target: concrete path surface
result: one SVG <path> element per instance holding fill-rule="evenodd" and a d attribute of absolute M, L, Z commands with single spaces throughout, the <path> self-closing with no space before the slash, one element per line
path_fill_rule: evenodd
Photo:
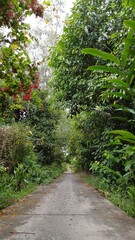
<path fill-rule="evenodd" d="M 46 186 L 41 186 L 32 194 L 20 201 L 16 204 L 4 210 L 3 215 L 0 220 L 0 240 L 135 240 L 135 220 L 129 217 L 121 210 L 103 197 L 94 189 L 83 183 L 78 175 L 70 173 L 66 173 L 53 184 Z"/>

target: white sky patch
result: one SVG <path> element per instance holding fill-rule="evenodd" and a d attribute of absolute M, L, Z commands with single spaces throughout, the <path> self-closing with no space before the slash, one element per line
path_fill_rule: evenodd
<path fill-rule="evenodd" d="M 63 10 L 65 11 L 61 14 L 61 21 L 64 21 L 65 18 L 70 15 L 71 11 L 72 6 L 73 8 L 73 2 L 74 4 L 75 0 L 65 0 L 64 2 L 64 6 Z M 30 24 L 32 28 L 36 28 L 36 26 L 38 23 L 39 21 L 42 25 L 43 22 L 42 19 L 38 17 L 37 19 L 33 13 L 30 17 L 29 15 L 25 21 L 26 23 Z M 39 0 L 40 3 L 44 2 L 42 1 L 44 0 Z"/>
<path fill-rule="evenodd" d="M 70 13 L 70 9 L 72 8 L 73 4 L 75 1 L 76 0 L 65 0 L 65 11 L 68 13 Z"/>
<path fill-rule="evenodd" d="M 25 22 L 29 24 L 30 26 L 31 35 L 35 37 L 38 40 L 37 44 L 33 42 L 29 45 L 27 49 L 29 53 L 31 59 L 35 60 L 40 62 L 46 55 L 50 46 L 51 46 L 55 45 L 57 37 L 63 33 L 63 28 L 65 24 L 65 21 L 67 18 L 71 13 L 71 8 L 73 7 L 73 3 L 77 0 L 50 0 L 51 4 L 49 7 L 45 6 L 44 14 L 44 18 L 37 17 L 33 14 L 25 19 Z M 38 2 L 42 4 L 44 0 L 38 0 Z M 40 44 L 38 44 L 39 41 Z"/>

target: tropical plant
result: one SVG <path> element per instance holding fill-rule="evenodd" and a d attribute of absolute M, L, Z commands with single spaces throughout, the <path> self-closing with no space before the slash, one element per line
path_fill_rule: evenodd
<path fill-rule="evenodd" d="M 67 106 L 71 109 L 71 116 L 81 111 L 81 107 L 88 106 L 89 109 L 94 107 L 98 99 L 100 103 L 98 95 L 100 94 L 98 88 L 100 84 L 95 75 L 91 71 L 91 74 L 86 70 L 89 65 L 93 65 L 100 60 L 89 55 L 85 56 L 82 54 L 81 49 L 85 47 L 97 47 L 109 53 L 114 49 L 120 35 L 121 34 L 125 37 L 125 31 L 122 27 L 122 22 L 124 17 L 128 19 L 130 13 L 130 9 L 124 10 L 121 5 L 121 1 L 100 1 L 96 2 L 85 0 L 86 1 L 78 0 L 74 5 L 71 15 L 67 21 L 64 31 L 57 44 L 51 49 L 50 60 L 50 65 L 53 69 L 53 75 L 52 84 L 58 99 L 58 100 L 67 102 Z"/>
<path fill-rule="evenodd" d="M 134 184 L 135 178 L 134 158 L 135 152 L 135 142 L 134 116 L 134 109 L 131 107 L 135 105 L 134 104 L 135 91 L 134 78 L 135 77 L 134 72 L 135 61 L 134 48 L 135 38 L 134 40 L 135 21 L 131 19 L 124 21 L 124 25 L 130 28 L 126 38 L 124 40 L 125 45 L 121 54 L 121 58 L 116 57 L 113 53 L 107 53 L 107 52 L 92 48 L 87 48 L 82 50 L 83 53 L 98 57 L 108 61 L 103 65 L 99 65 L 91 66 L 87 69 L 96 72 L 104 72 L 107 74 L 104 78 L 99 74 L 98 76 L 100 81 L 102 82 L 101 89 L 103 89 L 101 95 L 101 100 L 104 104 L 105 101 L 114 111 L 115 115 L 112 115 L 112 119 L 119 120 L 119 125 L 115 124 L 113 127 L 120 126 L 120 129 L 110 131 L 109 134 L 115 134 L 118 136 L 114 139 L 119 140 L 115 145 L 119 144 L 123 145 L 122 153 L 125 160 L 122 165 L 125 167 L 124 179 L 128 180 L 130 183 Z M 108 159 L 108 163 L 103 161 L 100 165 L 94 163 L 91 168 L 92 170 L 94 169 L 101 174 L 107 175 L 112 172 L 116 174 L 118 167 L 114 170 L 107 168 L 111 161 L 111 156 L 109 155 Z M 119 153 L 117 163 L 121 161 Z M 134 3 L 133 5 L 131 0 L 130 4 L 134 7 Z M 113 157 L 113 161 L 115 164 L 115 157 Z M 121 128 L 125 126 L 126 130 Z M 126 123 L 123 124 L 123 119 Z M 125 119 L 125 112 L 127 113 Z M 115 143 L 113 141 L 110 145 Z M 119 114 L 120 111 L 121 117 Z M 108 175 L 106 178 L 108 179 Z M 111 152 L 108 153 L 111 154 Z"/>

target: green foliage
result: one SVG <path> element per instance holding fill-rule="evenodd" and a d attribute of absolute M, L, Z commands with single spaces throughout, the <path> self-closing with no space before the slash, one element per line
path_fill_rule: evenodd
<path fill-rule="evenodd" d="M 134 200 L 130 198 L 128 194 L 126 192 L 124 195 L 122 194 L 118 191 L 111 193 L 108 198 L 110 200 L 116 205 L 125 211 L 130 216 L 135 217 L 135 207 Z"/>
<path fill-rule="evenodd" d="M 88 171 L 90 163 L 94 161 L 94 159 L 98 159 L 101 160 L 102 158 L 103 151 L 105 147 L 104 148 L 105 143 L 106 145 L 107 137 L 103 131 L 107 126 L 108 124 L 108 128 L 110 124 L 109 122 L 110 116 L 104 112 L 99 112 L 101 111 L 97 109 L 97 111 L 87 112 L 83 112 L 75 118 L 73 119 L 72 134 L 70 138 L 70 145 L 69 152 L 70 150 L 70 155 L 72 158 L 76 157 L 76 167 L 79 169 L 83 168 L 81 169 Z"/>
<path fill-rule="evenodd" d="M 26 49 L 32 40 L 33 38 L 30 33 L 28 25 L 23 22 L 24 18 L 33 12 L 38 16 L 42 17 L 43 11 L 43 7 L 39 4 L 37 0 L 31 1 L 24 1 L 8 0 L 0 2 L 1 21 L 0 26 L 4 26 L 1 30 L 3 31 L 0 37 L 1 48 L 0 52 L 1 58 L 0 65 L 1 71 L 0 94 L 0 118 L 1 122 L 0 127 L 0 193 L 0 209 L 1 209 L 13 203 L 22 196 L 30 192 L 30 188 L 35 188 L 38 184 L 51 182 L 61 174 L 65 170 L 61 165 L 63 154 L 62 146 L 57 142 L 60 138 L 56 132 L 56 126 L 60 117 L 60 110 L 50 101 L 50 95 L 46 91 L 37 89 L 39 85 L 39 75 L 37 65 L 31 61 Z M 30 114 L 29 119 L 15 123 L 17 117 L 16 115 L 18 111 L 25 108 Z M 44 3 L 49 6 L 50 4 L 48 0 Z"/>
<path fill-rule="evenodd" d="M 114 130 L 109 132 L 117 135 L 118 135 L 117 138 L 122 139 L 124 141 L 135 144 L 135 135 L 127 131 L 123 130 Z M 132 148 L 135 149 L 135 146 Z"/>
<path fill-rule="evenodd" d="M 110 151 L 104 151 L 102 156 L 104 157 L 101 162 L 96 161 L 91 164 L 90 170 L 101 176 L 103 181 L 110 187 L 121 186 L 123 189 L 125 184 L 126 188 L 130 184 L 134 184 L 135 179 L 134 164 L 135 146 L 134 148 L 135 140 L 134 129 L 132 126 L 132 122 L 134 118 L 134 110 L 127 107 L 134 105 L 134 57 L 135 57 L 133 48 L 134 42 L 134 36 L 133 38 L 134 30 L 134 21 L 130 20 L 131 21 L 125 21 L 124 24 L 125 26 L 130 27 L 127 37 L 124 41 L 125 45 L 121 54 L 121 63 L 111 52 L 111 54 L 95 49 L 87 48 L 83 50 L 83 53 L 92 55 L 93 56 L 97 56 L 100 58 L 108 60 L 107 67 L 103 65 L 89 67 L 89 70 L 100 71 L 106 72 L 108 74 L 103 78 L 99 73 L 99 81 L 103 81 L 102 82 L 101 88 L 106 89 L 101 95 L 101 100 L 103 104 L 107 103 L 116 110 L 116 115 L 119 110 L 124 115 L 125 111 L 132 113 L 133 115 L 126 115 L 129 118 L 127 126 L 126 124 L 127 131 L 122 129 L 110 131 L 109 133 L 119 135 L 114 139 L 119 141 L 115 143 L 115 147 Z M 123 145 L 123 149 L 118 151 L 116 146 L 120 144 Z M 110 142 L 108 146 L 114 146 L 114 143 Z M 113 119 L 120 119 L 117 114 Z M 116 62 L 112 66 L 112 61 Z M 113 164 L 117 163 L 116 168 Z M 116 70 L 115 64 L 118 65 Z M 128 41 L 133 36 L 132 40 Z M 125 142 L 128 143 L 125 146 Z M 131 122 L 131 125 L 128 123 Z M 117 152 L 118 158 L 116 155 Z M 132 131 L 133 133 L 129 132 Z"/>
<path fill-rule="evenodd" d="M 7 123 L 8 121 L 12 122 L 12 117 L 15 109 L 20 109 L 23 104 L 24 97 L 27 95 L 27 99 L 26 97 L 25 100 L 29 100 L 32 94 L 32 90 L 31 85 L 37 83 L 37 72 L 38 72 L 36 64 L 33 64 L 26 50 L 26 46 L 30 43 L 32 38 L 29 32 L 29 26 L 23 21 L 25 17 L 33 12 L 36 14 L 38 6 L 38 12 L 40 12 L 40 6 L 35 0 L 35 12 L 34 12 L 31 1 L 15 1 L 9 0 L 11 1 L 1 1 L 0 4 L 1 21 L 0 24 L 2 35 L 1 33 L 0 39 L 1 47 L 0 54 L 1 58 L 0 63 L 1 74 L 0 95 L 0 117 L 3 121 Z M 5 30 L 3 30 L 3 25 L 5 26 Z M 30 11 L 31 7 L 32 11 Z"/>
<path fill-rule="evenodd" d="M 71 108 L 70 113 L 71 116 L 80 113 L 76 118 L 73 118 L 72 134 L 69 141 L 69 151 L 72 164 L 76 170 L 88 170 L 99 176 L 99 184 L 103 187 L 112 192 L 113 188 L 121 198 L 125 194 L 126 201 L 130 200 L 128 192 L 128 188 L 133 189 L 132 194 L 134 197 L 135 172 L 134 161 L 135 151 L 134 144 L 135 130 L 134 126 L 135 120 L 135 114 L 134 110 L 135 104 L 135 71 L 135 59 L 134 49 L 135 45 L 134 30 L 134 10 L 131 8 L 134 7 L 133 1 L 116 1 L 99 1 L 95 3 L 92 1 L 84 1 L 80 0 L 75 3 L 72 14 L 68 20 L 62 36 L 55 47 L 51 51 L 50 65 L 54 68 L 54 71 L 52 83 L 53 87 L 56 92 L 58 100 L 62 101 L 66 101 L 68 108 Z"/>
<path fill-rule="evenodd" d="M 126 192 L 125 190 L 124 193 L 119 190 L 113 189 L 112 187 L 111 192 L 108 188 L 108 184 L 104 183 L 106 182 L 101 181 L 101 178 L 97 176 L 91 174 L 81 173 L 81 176 L 84 181 L 88 184 L 99 190 L 101 194 L 102 194 L 107 198 L 110 200 L 116 205 L 125 211 L 130 216 L 135 217 L 135 202 L 134 204 L 135 197 L 134 199 L 135 190 L 133 186 L 129 187 Z"/>
<path fill-rule="evenodd" d="M 20 92 L 27 91 L 28 87 L 29 87 L 30 83 L 34 81 L 35 74 L 35 70 L 36 70 L 31 64 L 30 58 L 29 57 L 26 51 L 19 46 L 19 43 L 16 43 L 16 48 L 12 43 L 10 47 L 4 46 L 1 50 L 1 69 L 2 73 L 1 78 L 2 82 L 1 89 L 2 90 L 6 92 L 6 90 L 8 94 L 12 96 L 13 95 L 19 94 Z"/>
<path fill-rule="evenodd" d="M 54 164 L 50 166 L 43 167 L 37 164 L 35 164 L 29 168 L 28 168 L 27 164 L 19 164 L 14 171 L 12 175 L 11 173 L 10 176 L 5 169 L 5 172 L 1 174 L 0 183 L 0 193 L 1 191 L 0 198 L 0 210 L 14 203 L 20 199 L 21 198 L 35 190 L 35 189 L 38 185 L 39 184 L 43 183 L 44 184 L 49 184 L 62 174 L 65 169 L 65 168 L 59 165 Z"/>
<path fill-rule="evenodd" d="M 135 90 L 134 81 L 135 75 L 134 71 L 135 67 L 134 52 L 135 43 L 134 30 L 134 12 L 131 6 L 134 7 L 133 1 L 123 0 L 123 6 L 120 0 L 98 1 L 78 0 L 74 5 L 71 16 L 67 20 L 63 35 L 59 39 L 57 44 L 50 51 L 50 64 L 54 69 L 51 84 L 56 94 L 57 100 L 61 100 L 59 105 L 51 99 L 52 95 L 43 90 L 38 90 L 32 93 L 33 97 L 29 102 L 22 103 L 30 113 L 30 117 L 23 125 L 19 124 L 9 127 L 3 126 L 5 122 L 10 123 L 14 121 L 14 117 L 13 113 L 16 108 L 20 109 L 22 102 L 22 96 L 31 83 L 35 82 L 37 69 L 35 65 L 32 65 L 25 50 L 25 45 L 29 43 L 27 26 L 19 21 L 14 25 L 15 21 L 8 21 L 11 27 L 9 35 L 11 40 L 8 44 L 6 37 L 2 36 L 2 44 L 5 40 L 1 50 L 2 58 L 2 77 L 0 101 L 1 118 L 2 122 L 1 135 L 0 139 L 1 143 L 0 156 L 1 154 L 0 167 L 0 172 L 1 176 L 0 187 L 2 194 L 2 207 L 10 204 L 10 201 L 14 201 L 13 194 L 16 191 L 20 192 L 32 183 L 35 184 L 48 183 L 58 176 L 62 171 L 60 165 L 62 161 L 70 158 L 73 166 L 76 171 L 84 170 L 91 171 L 97 175 L 96 182 L 102 188 L 114 194 L 112 198 L 119 205 L 121 197 L 126 201 L 131 202 L 132 215 L 134 210 L 133 206 L 135 177 L 135 165 L 134 161 L 135 151 L 135 131 L 134 124 Z M 70 111 L 69 116 L 73 117 L 69 122 L 61 113 L 58 107 L 64 103 L 66 108 Z M 14 96 L 17 93 L 19 97 Z M 19 88 L 23 85 L 23 89 Z M 129 212 L 129 204 L 127 208 Z M 72 115 L 77 115 L 76 118 Z"/>
<path fill-rule="evenodd" d="M 104 66 L 96 65 L 98 66 L 95 65 L 87 68 L 89 70 L 93 70 L 99 72 L 108 72 L 118 74 L 123 75 L 122 70 L 121 72 L 118 68 L 114 67 Z"/>
<path fill-rule="evenodd" d="M 131 6 L 135 9 L 135 5 L 134 0 L 122 0 L 124 7 Z"/>
<path fill-rule="evenodd" d="M 67 102 L 69 108 L 71 108 L 71 116 L 81 111 L 81 106 L 91 106 L 91 90 L 94 85 L 95 88 L 95 78 L 92 72 L 90 75 L 86 70 L 89 65 L 94 65 L 98 59 L 94 59 L 91 55 L 84 56 L 82 53 L 82 49 L 85 47 L 95 48 L 97 47 L 102 49 L 106 51 L 106 54 L 102 51 L 98 50 L 102 56 L 103 53 L 106 59 L 111 58 L 114 62 L 119 63 L 118 58 L 112 56 L 110 53 L 113 49 L 114 43 L 109 37 L 113 33 L 119 32 L 122 26 L 122 19 L 119 17 L 123 14 L 128 14 L 122 12 L 121 1 L 111 1 L 107 2 L 103 1 L 99 1 L 95 3 L 92 1 L 84 0 L 86 1 L 79 0 L 75 4 L 72 10 L 72 14 L 67 21 L 65 26 L 63 35 L 61 37 L 56 46 L 51 49 L 50 62 L 50 66 L 54 69 L 53 76 L 52 84 L 56 95 L 58 100 Z M 125 34 L 123 30 L 123 35 Z"/>
<path fill-rule="evenodd" d="M 7 168 L 9 172 L 13 172 L 18 163 L 22 163 L 26 161 L 27 161 L 27 157 L 32 154 L 33 150 L 33 144 L 30 138 L 31 138 L 31 134 L 32 134 L 30 130 L 27 126 L 23 127 L 25 126 L 21 123 L 17 125 L 4 127 L 0 128 L 0 139 L 1 145 L 0 150 L 0 162 L 1 162 L 3 166 Z"/>
<path fill-rule="evenodd" d="M 17 0 L 0 0 L 0 20 L 1 20 L 0 24 L 1 26 L 5 25 L 9 27 L 15 28 L 18 26 L 19 22 L 22 22 L 23 18 L 27 16 L 32 14 L 32 12 L 37 16 L 43 17 L 43 6 L 38 3 L 38 0 Z"/>
<path fill-rule="evenodd" d="M 119 64 L 120 62 L 118 58 L 112 54 L 96 49 L 92 48 L 86 48 L 82 50 L 82 53 L 87 54 L 92 54 L 90 55 L 101 57 L 102 59 L 109 60 L 112 62 L 116 62 L 114 63 Z"/>
<path fill-rule="evenodd" d="M 61 147 L 58 142 L 58 137 L 57 139 L 55 130 L 57 127 L 58 121 L 60 117 L 61 114 L 59 108 L 55 107 L 53 103 L 51 103 L 51 99 L 49 99 L 47 90 L 38 90 L 37 95 L 40 100 L 40 105 L 36 105 L 36 100 L 34 99 L 30 101 L 27 105 L 27 109 L 29 110 L 30 116 L 30 117 L 27 123 L 32 128 L 33 136 L 33 140 L 35 147 L 35 151 L 38 155 L 38 159 L 40 163 L 45 164 L 51 164 L 54 162 L 60 163 L 62 159 L 63 155 L 62 150 L 61 152 Z"/>
<path fill-rule="evenodd" d="M 3 125 L 0 129 L 0 173 L 1 177 L 0 180 L 1 202 L 0 207 L 1 209 L 13 203 L 24 194 L 28 191 L 31 186 L 36 186 L 39 184 L 47 184 L 51 182 L 61 174 L 65 169 L 61 164 L 63 156 L 62 145 L 56 141 L 64 141 L 64 137 L 60 140 L 60 136 L 57 134 L 56 127 L 61 114 L 60 110 L 54 107 L 53 103 L 50 104 L 47 91 L 39 90 L 37 96 L 24 104 L 26 108 L 30 114 L 30 118 L 26 119 L 25 121 L 19 122 L 10 126 Z"/>

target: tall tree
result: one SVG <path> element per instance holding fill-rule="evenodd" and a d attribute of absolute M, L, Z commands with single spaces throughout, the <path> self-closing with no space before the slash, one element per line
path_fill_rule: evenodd
<path fill-rule="evenodd" d="M 114 43 L 117 43 L 118 39 L 122 26 L 123 16 L 127 15 L 126 12 L 122 12 L 121 0 L 117 1 L 96 1 L 96 2 L 88 0 L 83 1 L 81 0 L 76 1 L 72 10 L 72 14 L 67 21 L 64 31 L 59 41 L 51 51 L 50 65 L 54 70 L 52 83 L 54 88 L 57 93 L 58 98 L 67 102 L 71 108 L 71 115 L 79 111 L 79 106 L 85 105 L 90 106 L 95 97 L 98 98 L 98 90 L 96 87 L 96 96 L 93 94 L 96 80 L 92 73 L 87 70 L 87 66 L 95 64 L 97 60 L 91 56 L 84 56 L 81 51 L 83 47 L 96 47 L 108 52 L 111 52 L 114 46 Z"/>
<path fill-rule="evenodd" d="M 30 24 L 31 28 L 31 35 L 35 37 L 34 38 L 31 42 L 27 49 L 30 57 L 32 61 L 34 61 L 40 63 L 39 69 L 41 78 L 41 82 L 42 88 L 45 86 L 51 73 L 50 74 L 50 69 L 48 66 L 49 49 L 50 47 L 55 45 L 57 40 L 57 38 L 62 31 L 63 25 L 63 21 L 65 16 L 64 9 L 64 1 L 62 0 L 54 0 L 50 2 L 48 0 L 46 3 L 46 8 L 44 12 L 44 17 L 42 18 L 38 18 L 35 22 L 35 18 L 33 15 L 33 20 L 35 23 L 34 25 L 32 21 L 30 16 L 29 18 L 25 20 L 33 24 Z"/>
<path fill-rule="evenodd" d="M 28 25 L 24 23 L 24 18 L 29 14 L 33 13 L 37 16 L 43 17 L 43 6 L 39 4 L 37 0 L 33 0 L 29 1 L 30 0 L 23 1 L 21 0 L 17 1 L 15 0 L 7 1 L 0 0 L 0 6 L 1 20 L 0 25 L 2 34 L 1 35 L 0 44 L 1 42 L 1 48 L 0 52 L 1 56 L 1 62 L 0 66 L 1 70 L 0 97 L 0 111 L 2 115 L 1 117 L 8 116 L 8 111 L 12 110 L 17 107 L 20 108 L 22 100 L 30 100 L 32 93 L 32 89 L 38 88 L 38 84 L 39 78 L 38 73 L 37 66 L 32 63 L 30 59 L 26 50 L 26 45 L 29 44 L 29 29 Z"/>
<path fill-rule="evenodd" d="M 60 40 L 57 44 L 51 51 L 50 65 L 54 68 L 54 75 L 52 80 L 52 84 L 57 94 L 57 98 L 62 101 L 66 101 L 71 110 L 71 115 L 76 114 L 79 110 L 80 105 L 85 111 L 79 115 L 76 121 L 76 130 L 74 136 L 71 140 L 71 154 L 76 157 L 78 165 L 88 170 L 89 169 L 98 173 L 109 186 L 113 183 L 116 189 L 118 185 L 123 189 L 134 183 L 134 174 L 135 170 L 134 159 L 134 145 L 135 141 L 134 128 L 134 72 L 134 32 L 135 28 L 134 21 L 134 12 L 129 5 L 135 7 L 134 1 L 117 1 L 113 0 L 107 1 L 99 1 L 77 0 L 74 6 L 71 17 L 68 20 L 62 36 Z M 78 139 L 78 132 L 81 134 Z M 74 147 L 72 146 L 74 141 L 75 143 Z M 112 135 L 115 134 L 116 138 Z"/>

